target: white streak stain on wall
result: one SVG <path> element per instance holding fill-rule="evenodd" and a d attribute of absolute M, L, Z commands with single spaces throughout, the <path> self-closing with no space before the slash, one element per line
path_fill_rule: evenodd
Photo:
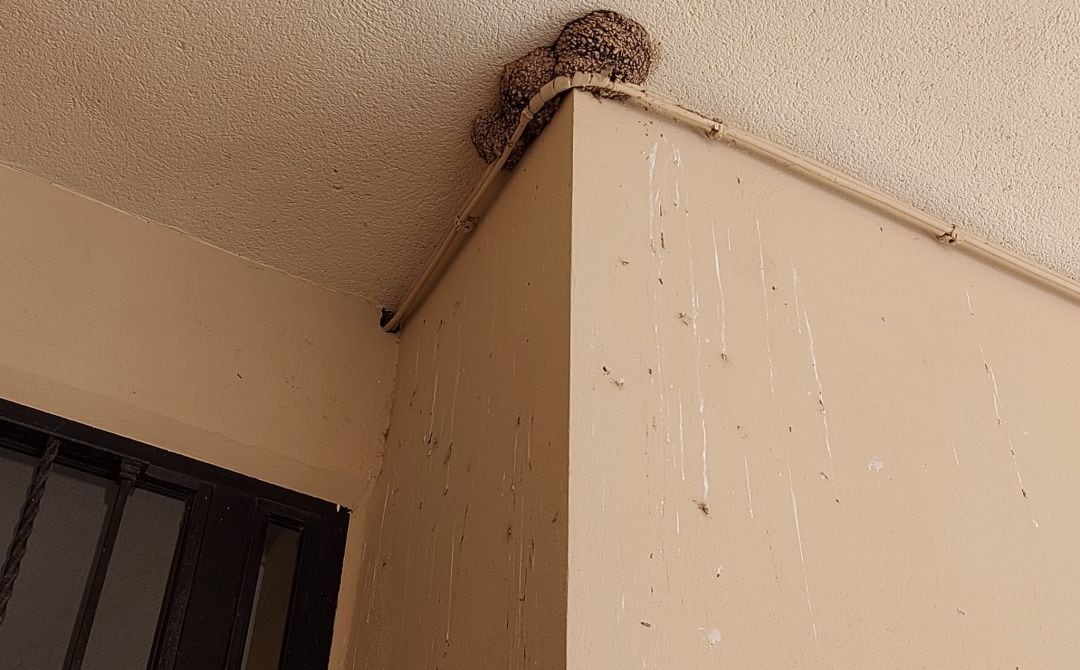
<path fill-rule="evenodd" d="M 761 289 L 764 306 L 764 338 L 768 359 L 768 369 L 770 393 L 775 397 L 776 391 L 775 386 L 772 335 L 769 300 L 765 269 L 764 249 L 761 232 L 760 219 L 755 219 L 755 228 L 757 239 L 759 258 L 759 266 Z"/>
<path fill-rule="evenodd" d="M 815 343 L 812 329 L 808 314 L 804 306 L 803 317 L 803 323 L 805 324 L 809 347 L 811 367 L 813 371 L 817 390 L 817 397 L 818 411 L 820 412 L 824 435 L 824 440 L 829 460 L 832 461 L 832 455 L 830 435 L 828 420 L 828 413 L 824 398 L 824 394 L 818 366 Z"/>
<path fill-rule="evenodd" d="M 384 497 L 380 519 L 379 528 L 377 538 L 377 545 L 376 554 L 381 553 L 382 544 L 385 528 L 386 513 L 392 487 L 387 485 Z M 369 586 L 370 597 L 366 621 L 370 623 L 375 601 L 375 586 L 380 565 L 376 562 L 372 568 L 372 577 Z"/>
<path fill-rule="evenodd" d="M 726 360 L 727 352 L 726 323 L 726 306 L 722 281 L 721 277 L 719 253 L 717 246 L 715 225 L 715 221 L 710 218 L 710 230 L 713 250 L 714 270 L 718 293 L 716 303 L 716 310 L 719 327 L 719 333 L 721 353 L 721 358 Z M 730 231 L 728 231 L 728 249 L 730 253 Z"/>
<path fill-rule="evenodd" d="M 694 250 L 690 232 L 691 228 L 687 221 L 686 229 L 687 241 L 687 258 L 691 298 L 692 312 L 690 316 L 694 339 L 694 361 L 693 365 L 701 433 L 702 501 L 707 501 L 709 497 L 708 456 L 708 429 L 705 406 L 705 397 L 702 381 L 701 337 L 698 325 L 700 317 L 699 299 L 695 277 L 693 259 Z"/>
<path fill-rule="evenodd" d="M 992 385 L 993 393 L 993 403 L 996 420 L 998 425 L 1003 425 L 1003 421 L 1001 411 L 1001 406 L 1000 395 L 995 374 L 992 367 L 989 363 L 982 345 L 979 348 L 983 363 L 984 369 Z"/>
<path fill-rule="evenodd" d="M 798 333 L 802 335 L 802 320 L 798 317 L 802 313 L 801 302 L 801 292 L 799 286 L 797 270 L 792 260 L 790 264 L 792 275 L 793 296 L 795 309 L 796 319 L 795 318 Z"/>
<path fill-rule="evenodd" d="M 463 351 L 463 328 L 467 306 L 468 295 L 462 298 L 460 313 L 458 317 L 457 348 L 457 355 L 455 369 L 455 379 L 454 386 L 451 398 L 451 404 L 449 413 L 450 423 L 448 442 L 451 446 L 453 444 L 454 430 L 456 415 L 457 400 L 464 363 L 462 359 Z"/>
<path fill-rule="evenodd" d="M 798 506 L 792 481 L 789 462 L 788 467 L 788 482 L 795 528 L 803 579 L 803 583 L 806 596 L 806 602 L 812 630 L 813 636 L 816 642 L 818 634 L 810 593 L 809 582 L 806 567 L 806 562 L 804 548 L 799 519 Z"/>
<path fill-rule="evenodd" d="M 680 477 L 684 483 L 686 480 L 685 453 L 685 445 L 684 424 L 683 409 L 682 392 L 680 388 L 677 395 L 678 401 L 679 438 L 680 460 Z M 705 480 L 707 483 L 707 473 Z"/>
<path fill-rule="evenodd" d="M 749 466 L 747 457 L 744 453 L 743 458 L 746 486 L 747 499 L 749 516 L 752 520 L 754 517 L 753 504 L 751 488 Z"/>
<path fill-rule="evenodd" d="M 445 643 L 449 646 L 453 611 L 453 585 L 455 573 L 454 570 L 454 565 L 456 550 L 456 544 L 455 540 L 457 528 L 456 521 L 452 526 L 449 540 L 450 548 L 450 554 L 449 577 L 447 589 L 447 617 L 445 637 Z"/>
<path fill-rule="evenodd" d="M 1022 497 L 1028 499 L 1028 493 L 1024 485 L 1010 429 L 1003 420 L 1001 399 L 996 376 L 993 366 L 989 362 L 983 347 L 980 343 L 979 348 L 986 374 L 990 381 L 993 392 L 993 398 L 994 410 L 997 424 L 1007 443 L 1013 467 Z"/>
<path fill-rule="evenodd" d="M 650 296 L 653 310 L 652 327 L 655 345 L 655 374 L 650 378 L 650 383 L 658 388 L 660 402 L 657 407 L 659 422 L 667 433 L 665 414 L 666 409 L 665 388 L 663 369 L 663 348 L 660 330 L 660 318 L 662 313 L 663 261 L 662 255 L 664 243 L 660 209 L 660 193 L 656 186 L 656 174 L 659 143 L 654 141 L 648 153 L 648 202 L 647 207 L 648 215 L 649 237 L 648 241 L 652 256 L 655 274 L 655 283 L 650 281 L 647 285 L 646 292 Z"/>

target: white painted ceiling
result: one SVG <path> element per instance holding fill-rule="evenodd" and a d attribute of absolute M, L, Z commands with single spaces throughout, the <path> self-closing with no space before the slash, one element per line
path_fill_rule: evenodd
<path fill-rule="evenodd" d="M 466 189 L 483 168 L 466 139 L 471 118 L 493 98 L 500 64 L 554 38 L 563 22 L 598 6 L 620 10 L 645 24 L 659 44 L 660 59 L 649 85 L 701 111 L 788 144 L 1074 277 L 1080 277 L 1080 8 L 1075 0 L 890 1 L 844 0 L 610 0 L 604 4 L 574 0 L 410 0 L 3 0 L 0 4 L 0 159 L 131 213 L 181 229 L 218 247 L 378 304 L 393 303 L 413 278 Z"/>

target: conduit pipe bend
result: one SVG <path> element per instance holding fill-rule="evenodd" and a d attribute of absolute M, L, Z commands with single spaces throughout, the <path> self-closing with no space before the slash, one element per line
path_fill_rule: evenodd
<path fill-rule="evenodd" d="M 955 246 L 1013 272 L 1058 291 L 1072 300 L 1080 302 L 1080 284 L 1068 278 L 949 224 L 869 185 L 799 153 L 682 107 L 676 102 L 632 84 L 613 81 L 601 74 L 578 73 L 570 77 L 560 76 L 545 84 L 522 113 L 515 130 L 499 158 L 488 167 L 443 235 L 437 248 L 395 311 L 387 311 L 382 326 L 386 332 L 396 332 L 420 305 L 448 262 L 453 258 L 463 237 L 479 223 L 482 203 L 495 183 L 507 159 L 535 114 L 550 100 L 573 89 L 602 89 L 622 94 L 622 100 L 701 131 L 707 138 L 727 143 L 768 160 L 885 213 L 947 244 Z"/>

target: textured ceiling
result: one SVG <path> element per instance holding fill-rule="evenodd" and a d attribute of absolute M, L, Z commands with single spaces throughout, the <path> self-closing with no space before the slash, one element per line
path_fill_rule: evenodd
<path fill-rule="evenodd" d="M 599 5 L 621 10 L 645 24 L 659 44 L 660 60 L 649 87 L 853 173 L 963 227 L 968 227 L 1074 277 L 1080 277 L 1080 15 L 1077 2 L 800 0 L 611 0 L 607 3 L 517 0 L 414 0 L 410 2 L 319 0 L 5 0 L 0 3 L 0 159 L 124 210 L 178 228 L 229 251 L 376 303 L 393 303 L 416 273 L 466 188 L 483 168 L 467 141 L 471 117 L 492 99 L 500 64 L 554 37 L 563 22 Z"/>

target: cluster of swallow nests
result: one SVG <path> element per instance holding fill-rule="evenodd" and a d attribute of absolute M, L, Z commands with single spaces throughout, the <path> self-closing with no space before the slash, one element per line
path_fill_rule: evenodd
<path fill-rule="evenodd" d="M 518 124 L 521 112 L 544 85 L 557 76 L 571 76 L 577 72 L 602 73 L 614 80 L 642 85 L 645 81 L 653 61 L 653 48 L 647 31 L 638 23 L 613 11 L 599 10 L 567 23 L 553 44 L 537 48 L 504 66 L 500 84 L 499 100 L 496 105 L 476 118 L 472 126 L 471 139 L 480 157 L 489 164 L 498 159 Z M 533 117 L 505 164 L 506 169 L 512 168 L 520 159 L 529 143 L 539 135 L 557 110 L 560 99 L 556 98 L 549 102 Z"/>

